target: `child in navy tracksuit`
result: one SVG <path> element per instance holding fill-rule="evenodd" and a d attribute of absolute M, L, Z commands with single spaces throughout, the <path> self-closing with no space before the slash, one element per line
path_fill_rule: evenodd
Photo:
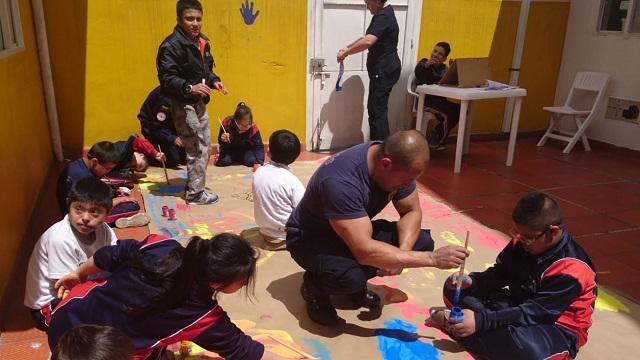
<path fill-rule="evenodd" d="M 474 272 L 464 277 L 459 305 L 464 309 L 463 322 L 453 325 L 446 324 L 441 311 L 433 313 L 427 324 L 444 328 L 454 338 L 480 359 L 568 359 L 575 358 L 579 348 L 586 343 L 597 293 L 596 274 L 593 264 L 583 249 L 575 242 L 562 224 L 562 214 L 558 203 L 545 194 L 536 192 L 525 195 L 518 203 L 512 213 L 514 225 L 512 232 L 513 239 L 499 254 L 495 265 L 483 272 Z M 451 306 L 458 275 L 452 275 L 444 285 L 445 304 Z"/>
<path fill-rule="evenodd" d="M 234 164 L 240 164 L 251 167 L 256 164 L 263 165 L 265 156 L 264 153 L 264 147 L 258 127 L 254 122 L 251 109 L 241 101 L 238 105 L 234 115 L 228 117 L 223 120 L 219 130 L 218 141 L 220 148 L 219 156 L 215 164 L 217 166 L 228 166 Z"/>
<path fill-rule="evenodd" d="M 168 345 L 188 339 L 209 351 L 214 351 L 227 360 L 247 360 L 272 359 L 273 354 L 266 352 L 263 345 L 253 340 L 233 324 L 216 299 L 218 293 L 232 294 L 253 283 L 258 255 L 247 241 L 237 235 L 222 233 L 209 240 L 193 237 L 186 248 L 176 241 L 159 235 L 149 235 L 143 242 L 132 240 L 120 240 L 116 245 L 100 249 L 74 272 L 60 279 L 56 286 L 72 290 L 52 311 L 48 337 L 50 349 L 55 349 L 61 336 L 65 331 L 81 324 L 95 324 L 112 326 L 130 339 L 135 349 L 135 359 L 159 359 Z M 103 270 L 112 272 L 108 278 L 82 282 L 88 276 Z"/>
<path fill-rule="evenodd" d="M 160 145 L 162 151 L 166 156 L 166 166 L 172 168 L 185 163 L 186 159 L 186 155 L 182 140 L 177 134 L 171 114 L 170 108 L 171 100 L 163 94 L 160 85 L 151 91 L 141 107 L 138 117 L 141 125 L 141 129 L 142 133 L 156 149 Z M 158 166 L 161 164 L 152 158 L 152 164 Z"/>

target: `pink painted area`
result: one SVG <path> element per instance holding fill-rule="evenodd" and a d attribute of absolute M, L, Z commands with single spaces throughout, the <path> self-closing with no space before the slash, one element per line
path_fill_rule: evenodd
<path fill-rule="evenodd" d="M 176 209 L 179 211 L 186 211 L 190 209 L 190 206 L 187 204 L 176 203 Z"/>
<path fill-rule="evenodd" d="M 429 307 L 425 307 L 414 303 L 408 302 L 404 302 L 402 303 L 397 303 L 392 305 L 400 310 L 401 316 L 405 318 L 406 320 L 410 320 L 413 316 L 417 315 L 424 320 L 428 316 L 429 312 Z"/>
<path fill-rule="evenodd" d="M 271 320 L 272 318 L 272 316 L 268 314 L 264 314 L 260 316 L 260 320 Z"/>

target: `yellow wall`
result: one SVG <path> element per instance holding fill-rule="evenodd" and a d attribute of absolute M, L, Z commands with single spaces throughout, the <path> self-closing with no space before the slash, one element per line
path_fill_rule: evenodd
<path fill-rule="evenodd" d="M 65 0 L 47 3 L 48 32 L 53 40 L 56 88 L 69 116 L 61 118 L 63 129 L 72 132 L 62 135 L 66 146 L 76 148 L 78 129 L 82 131 L 82 145 L 89 146 L 100 140 L 119 140 L 140 129 L 136 116 L 148 92 L 157 85 L 155 61 L 158 46 L 176 24 L 175 1 L 142 0 L 136 1 L 116 0 Z M 217 67 L 215 71 L 231 91 L 226 97 L 216 92 L 208 107 L 213 135 L 217 136 L 216 118 L 233 113 L 238 102 L 244 101 L 251 107 L 264 138 L 277 129 L 288 128 L 303 139 L 305 130 L 306 1 L 274 0 L 256 0 L 254 7 L 261 12 L 252 26 L 245 25 L 239 12 L 241 1 L 202 0 L 204 9 L 203 32 L 210 38 Z M 75 59 L 73 65 L 68 62 L 69 50 L 83 59 Z M 75 40 L 86 38 L 85 42 L 69 43 L 69 34 Z"/>
<path fill-rule="evenodd" d="M 502 82 L 508 82 L 518 22 L 520 2 L 516 1 L 482 0 L 424 0 L 423 4 L 418 59 L 429 56 L 434 44 L 439 41 L 448 41 L 453 49 L 450 58 L 473 57 L 489 57 L 491 61 L 491 79 Z M 554 104 L 555 89 L 561 61 L 567 20 L 570 6 L 570 2 L 546 2 L 536 1 L 531 3 L 521 66 L 519 85 L 528 90 L 528 96 L 524 99 L 519 130 L 523 131 L 543 129 L 548 125 L 548 115 L 543 112 L 542 107 Z M 472 128 L 474 133 L 500 133 L 504 108 L 504 100 L 490 100 L 474 103 Z"/>
<path fill-rule="evenodd" d="M 0 59 L 0 120 L 4 129 L 0 146 L 0 185 L 3 190 L 3 210 L 0 219 L 1 235 L 0 240 L 0 297 L 4 294 L 17 253 L 23 239 L 30 216 L 52 159 L 52 155 L 43 96 L 40 83 L 40 71 L 35 42 L 31 10 L 29 0 L 19 0 L 25 47 L 23 51 Z"/>

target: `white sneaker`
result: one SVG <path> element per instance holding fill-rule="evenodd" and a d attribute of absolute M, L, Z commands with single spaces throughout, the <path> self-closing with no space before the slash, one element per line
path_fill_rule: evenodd
<path fill-rule="evenodd" d="M 120 218 L 116 220 L 115 224 L 117 228 L 139 227 L 147 225 L 150 221 L 150 220 L 146 213 L 139 213 L 129 217 Z"/>

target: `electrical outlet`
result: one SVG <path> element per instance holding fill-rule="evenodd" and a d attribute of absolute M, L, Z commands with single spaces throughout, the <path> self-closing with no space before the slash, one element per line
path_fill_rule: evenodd
<path fill-rule="evenodd" d="M 605 115 L 605 118 L 628 122 L 640 125 L 640 100 L 635 100 L 625 99 L 613 97 L 609 97 Z"/>

